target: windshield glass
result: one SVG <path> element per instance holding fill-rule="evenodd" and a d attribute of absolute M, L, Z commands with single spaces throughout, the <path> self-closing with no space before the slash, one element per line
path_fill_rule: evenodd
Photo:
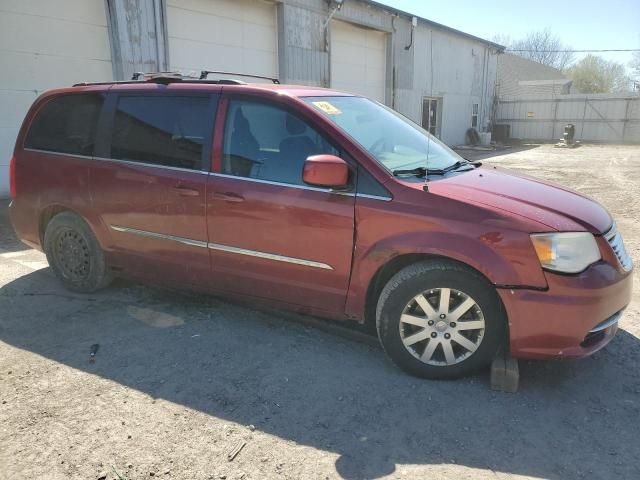
<path fill-rule="evenodd" d="M 391 172 L 401 170 L 425 167 L 430 170 L 444 169 L 464 160 L 439 140 L 410 120 L 387 107 L 363 97 L 325 97 L 305 97 L 304 100 L 328 118 L 363 147 L 379 162 Z"/>

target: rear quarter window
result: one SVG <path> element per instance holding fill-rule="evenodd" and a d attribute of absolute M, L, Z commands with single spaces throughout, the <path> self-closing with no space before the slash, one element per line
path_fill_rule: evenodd
<path fill-rule="evenodd" d="M 25 140 L 24 147 L 34 149 L 61 153 L 83 155 L 89 156 L 93 154 L 98 117 L 104 100 L 103 96 L 99 94 L 74 94 L 56 97 L 47 102 L 38 112 L 31 124 Z"/>

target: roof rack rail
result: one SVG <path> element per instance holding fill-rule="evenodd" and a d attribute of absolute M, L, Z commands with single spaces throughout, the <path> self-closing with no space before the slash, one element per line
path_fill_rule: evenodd
<path fill-rule="evenodd" d="M 202 70 L 200 76 L 200 80 L 206 80 L 209 74 L 228 75 L 236 75 L 244 77 L 262 79 L 271 81 L 274 84 L 280 84 L 279 79 L 271 77 L 251 74 L 240 73 L 236 72 L 220 71 Z"/>
<path fill-rule="evenodd" d="M 209 80 L 206 78 L 209 73 L 228 74 L 235 75 L 230 72 L 223 72 L 203 71 L 199 78 L 188 75 L 183 75 L 178 72 L 134 72 L 130 80 L 96 82 L 82 82 L 72 85 L 76 87 L 94 85 L 132 84 L 149 83 L 155 83 L 167 85 L 171 83 L 186 83 L 240 85 L 245 85 L 246 82 L 236 79 L 231 78 L 227 79 L 223 78 L 214 80 Z M 270 80 L 274 83 L 279 84 L 278 79 L 253 75 L 243 75 L 254 78 L 262 78 Z"/>

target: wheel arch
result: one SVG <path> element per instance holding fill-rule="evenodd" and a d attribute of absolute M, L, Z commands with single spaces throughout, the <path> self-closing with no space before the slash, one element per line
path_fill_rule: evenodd
<path fill-rule="evenodd" d="M 53 218 L 57 215 L 64 212 L 69 212 L 77 215 L 82 218 L 84 218 L 79 213 L 68 207 L 61 204 L 53 204 L 43 208 L 40 212 L 38 222 L 38 230 L 40 243 L 44 249 L 44 239 L 46 230 L 48 225 Z"/>
<path fill-rule="evenodd" d="M 477 269 L 465 262 L 447 256 L 430 253 L 408 253 L 395 256 L 391 258 L 377 269 L 368 285 L 366 293 L 364 316 L 364 323 L 368 325 L 375 325 L 377 300 L 384 287 L 393 276 L 403 269 L 411 265 L 418 263 L 437 260 L 447 262 L 464 268 L 472 271 L 492 285 L 495 285 L 487 276 Z M 495 293 L 501 305 L 502 304 L 501 298 Z"/>
<path fill-rule="evenodd" d="M 55 216 L 61 213 L 68 212 L 73 214 L 82 219 L 87 225 L 92 232 L 101 248 L 105 249 L 105 245 L 98 230 L 101 228 L 101 224 L 97 224 L 81 212 L 74 208 L 60 203 L 53 203 L 40 210 L 38 221 L 38 233 L 41 247 L 44 249 L 44 239 L 47 226 Z"/>

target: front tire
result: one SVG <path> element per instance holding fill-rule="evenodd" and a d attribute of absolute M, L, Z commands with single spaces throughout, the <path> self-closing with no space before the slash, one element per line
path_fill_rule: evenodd
<path fill-rule="evenodd" d="M 103 252 L 89 225 L 79 216 L 71 212 L 62 212 L 51 219 L 46 228 L 44 239 L 44 249 L 48 262 L 55 274 L 67 289 L 75 292 L 84 293 L 94 292 L 105 287 L 111 282 L 112 278 L 106 264 Z"/>
<path fill-rule="evenodd" d="M 488 365 L 506 339 L 506 316 L 493 286 L 483 277 L 473 270 L 460 264 L 443 259 L 415 264 L 405 268 L 392 277 L 382 291 L 377 304 L 376 323 L 379 339 L 385 351 L 392 361 L 402 369 L 415 376 L 434 379 L 450 379 L 467 375 Z"/>

